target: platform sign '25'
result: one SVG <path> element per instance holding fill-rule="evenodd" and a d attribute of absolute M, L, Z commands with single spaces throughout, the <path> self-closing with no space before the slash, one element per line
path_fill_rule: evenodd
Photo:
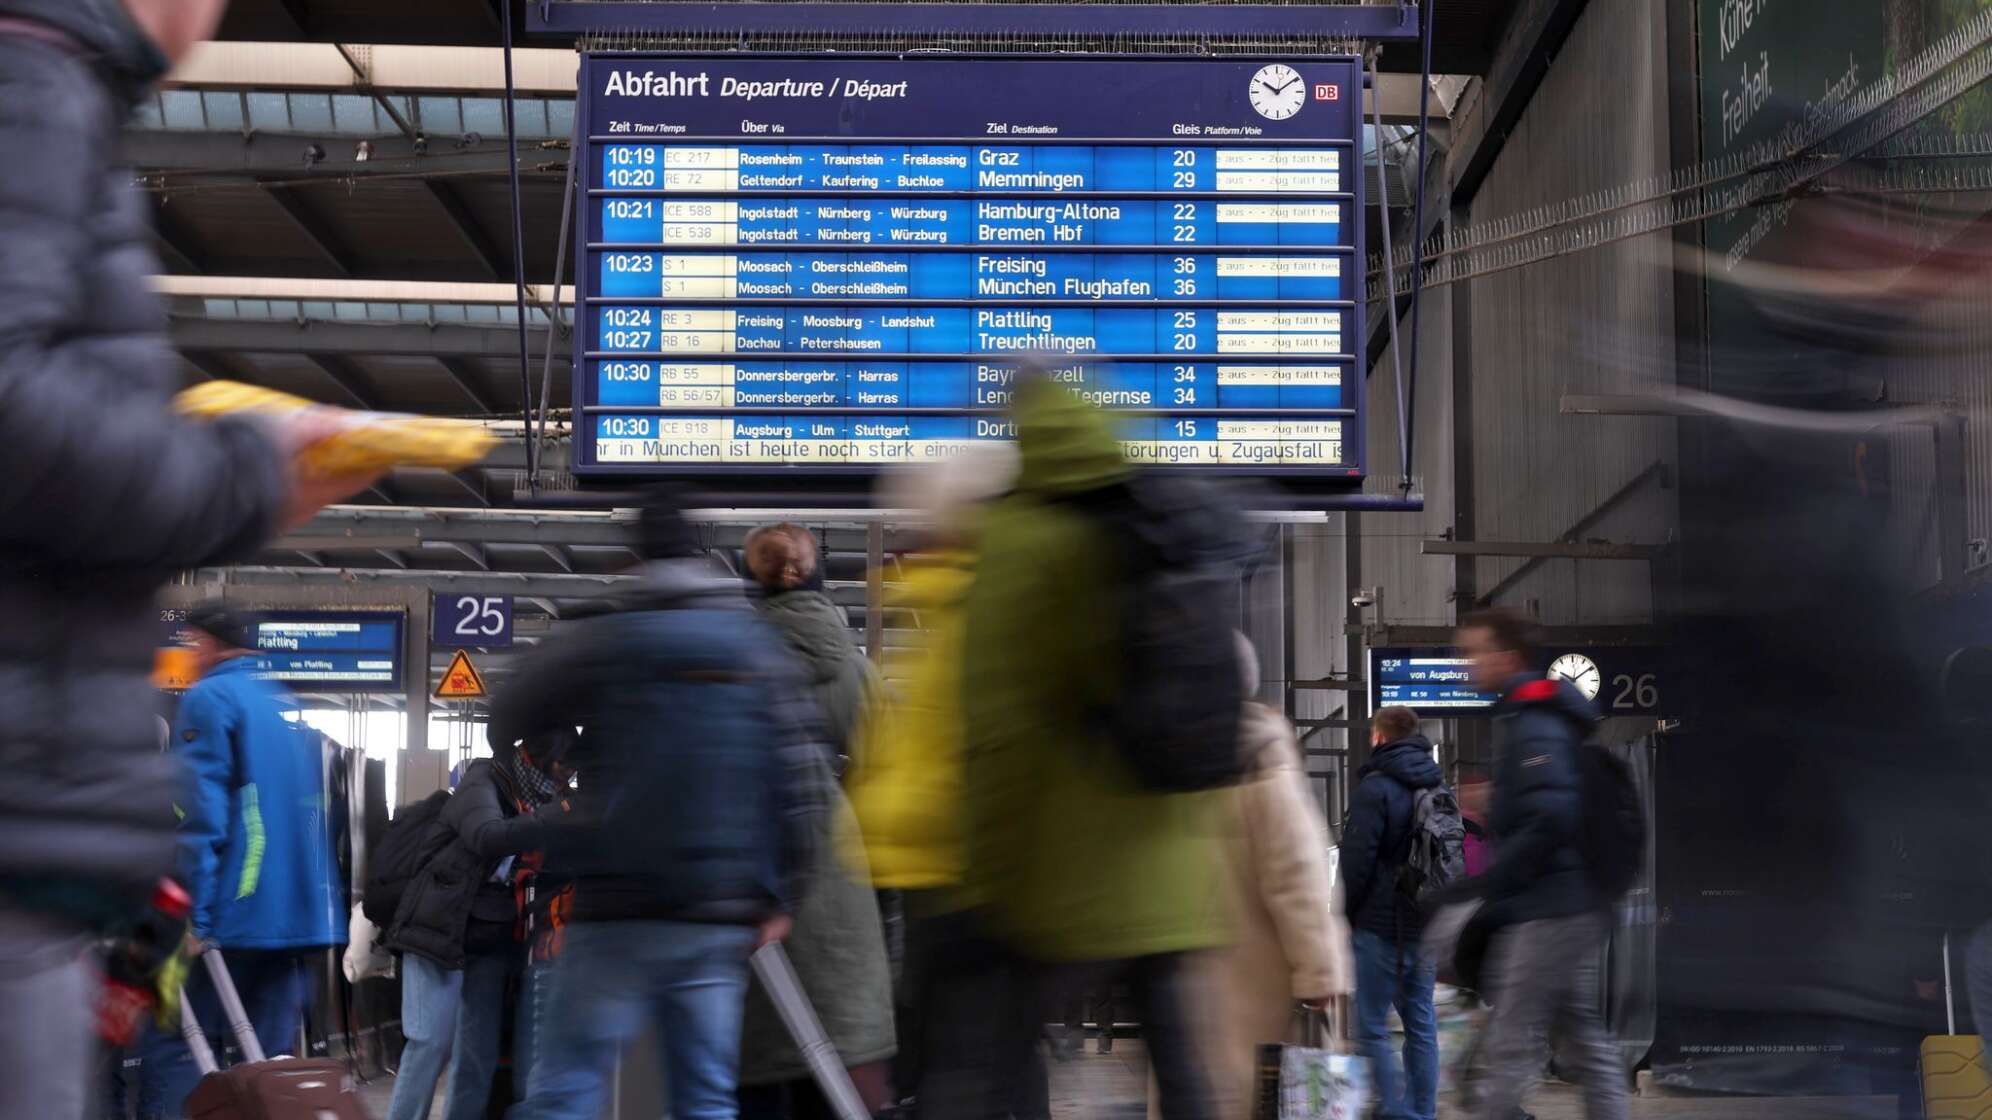
<path fill-rule="evenodd" d="M 474 647 L 488 648 L 511 646 L 513 638 L 513 602 L 509 596 L 484 596 L 439 592 L 433 596 L 432 629 L 431 641 L 434 645 L 459 648 Z"/>

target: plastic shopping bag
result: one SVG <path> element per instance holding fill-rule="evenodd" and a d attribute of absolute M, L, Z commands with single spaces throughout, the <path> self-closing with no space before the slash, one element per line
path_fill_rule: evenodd
<path fill-rule="evenodd" d="M 1304 1008 L 1299 1012 L 1301 1042 L 1268 1044 L 1260 1046 L 1257 1092 L 1254 1120 L 1358 1120 L 1364 1113 L 1369 1093 L 1368 1068 L 1362 1059 L 1332 1049 L 1325 1014 L 1318 1009 Z"/>

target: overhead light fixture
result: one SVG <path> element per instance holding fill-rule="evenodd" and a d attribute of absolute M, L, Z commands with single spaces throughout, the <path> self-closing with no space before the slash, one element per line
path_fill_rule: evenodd
<path fill-rule="evenodd" d="M 356 146 L 353 162 L 360 163 L 371 161 L 374 150 L 371 140 L 360 140 Z"/>
<path fill-rule="evenodd" d="M 326 159 L 326 152 L 323 146 L 315 141 L 307 145 L 303 152 L 303 161 L 306 167 L 317 165 Z"/>

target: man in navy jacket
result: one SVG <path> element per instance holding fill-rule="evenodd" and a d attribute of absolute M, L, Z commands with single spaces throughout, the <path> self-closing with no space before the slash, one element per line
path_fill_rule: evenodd
<path fill-rule="evenodd" d="M 1469 615 L 1460 625 L 1458 643 L 1471 662 L 1476 688 L 1499 693 L 1492 829 L 1497 840 L 1494 863 L 1483 878 L 1486 920 L 1496 929 L 1483 974 L 1483 988 L 1494 1009 L 1486 1034 L 1488 1077 L 1477 1115 L 1487 1120 L 1510 1120 L 1541 1067 L 1540 1038 L 1553 1023 L 1566 1045 L 1562 1051 L 1583 1083 L 1589 1120 L 1624 1120 L 1627 1114 L 1624 1061 L 1600 1016 L 1600 955 L 1611 925 L 1606 900 L 1593 882 L 1581 842 L 1585 811 L 1580 753 L 1599 718 L 1595 707 L 1567 682 L 1545 678 L 1532 626 L 1511 612 L 1492 610 Z"/>
<path fill-rule="evenodd" d="M 1416 793 L 1443 784 L 1430 740 L 1419 733 L 1419 718 L 1408 708 L 1393 706 L 1379 710 L 1372 721 L 1372 754 L 1355 789 L 1340 849 L 1341 875 L 1352 928 L 1356 970 L 1355 1037 L 1371 1063 L 1380 1097 L 1375 1120 L 1434 1120 L 1439 1070 L 1434 996 L 1436 969 L 1420 952 L 1424 918 L 1415 901 L 1399 885 L 1399 876 L 1410 850 Z M 1405 1029 L 1402 1073 L 1389 1049 L 1388 1012 L 1394 1005 Z"/>

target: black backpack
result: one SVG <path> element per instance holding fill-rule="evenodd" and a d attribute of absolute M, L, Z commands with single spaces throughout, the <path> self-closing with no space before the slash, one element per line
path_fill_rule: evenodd
<path fill-rule="evenodd" d="M 1247 767 L 1238 740 L 1244 694 L 1235 635 L 1242 608 L 1243 526 L 1208 484 L 1180 476 L 1140 472 L 1121 483 L 1064 499 L 1101 523 L 1118 553 L 1113 585 L 1120 598 L 1121 677 L 1117 698 L 1098 715 L 1123 759 L 1144 787 L 1159 792 L 1191 792 L 1236 784 Z"/>
<path fill-rule="evenodd" d="M 1600 744 L 1584 743 L 1578 750 L 1583 809 L 1580 839 L 1588 872 L 1593 884 L 1608 901 L 1615 902 L 1628 892 L 1643 869 L 1647 835 L 1647 823 L 1643 801 L 1627 764 Z"/>
<path fill-rule="evenodd" d="M 1398 888 L 1422 909 L 1426 908 L 1434 895 L 1453 883 L 1465 878 L 1464 846 L 1466 827 L 1455 792 L 1443 785 L 1415 790 L 1407 855 L 1399 870 Z"/>
<path fill-rule="evenodd" d="M 383 932 L 391 926 L 406 890 L 427 864 L 452 839 L 449 830 L 439 827 L 441 810 L 452 795 L 448 790 L 438 790 L 419 802 L 404 807 L 399 811 L 372 850 L 362 900 L 362 912 Z"/>

